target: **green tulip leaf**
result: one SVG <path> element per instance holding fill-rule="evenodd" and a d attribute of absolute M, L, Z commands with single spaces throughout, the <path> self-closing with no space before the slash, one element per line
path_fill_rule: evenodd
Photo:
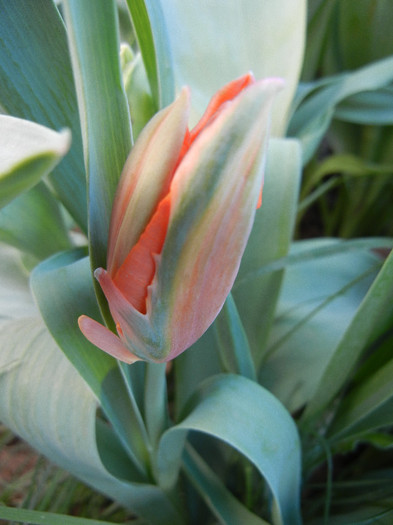
<path fill-rule="evenodd" d="M 45 261 L 34 269 L 31 279 L 32 290 L 44 320 L 55 340 L 71 362 L 88 384 L 99 400 L 106 415 L 111 422 L 125 448 L 142 476 L 146 476 L 149 459 L 147 450 L 149 445 L 146 431 L 139 410 L 131 393 L 128 389 L 116 360 L 87 341 L 79 330 L 78 317 L 84 313 L 102 323 L 94 293 L 88 257 L 83 257 L 85 250 L 80 249 L 61 253 Z"/>
<path fill-rule="evenodd" d="M 63 161 L 49 176 L 50 182 L 59 198 L 83 231 L 87 232 L 86 193 L 85 171 L 83 161 L 80 126 L 65 27 L 58 10 L 51 0 L 36 0 L 30 3 L 23 0 L 0 0 L 0 105 L 4 113 L 32 121 L 56 130 L 67 128 L 72 132 L 72 144 L 70 152 Z"/>
<path fill-rule="evenodd" d="M 352 320 L 360 303 L 370 286 L 381 264 L 380 259 L 365 250 L 359 242 L 346 251 L 346 242 L 329 239 L 294 242 L 287 260 L 288 264 L 276 313 L 275 321 L 268 341 L 266 357 L 260 375 L 261 383 L 282 401 L 290 411 L 298 410 L 310 400 L 318 389 L 324 389 L 323 376 L 330 359 L 340 339 Z M 336 249 L 329 253 L 329 248 Z M 370 242 L 365 247 L 372 246 Z"/>
<path fill-rule="evenodd" d="M 393 252 L 391 252 L 360 304 L 351 322 L 339 339 L 334 347 L 317 388 L 303 416 L 305 421 L 320 414 L 323 409 L 327 407 L 334 397 L 346 383 L 354 372 L 355 367 L 370 341 L 380 335 L 379 331 L 392 313 L 393 281 Z"/>
<path fill-rule="evenodd" d="M 161 439 L 157 456 L 157 466 L 161 486 L 169 487 L 174 484 L 181 465 L 182 453 L 188 431 L 207 434 L 230 445 L 241 453 L 253 463 L 265 479 L 274 497 L 274 524 L 300 524 L 299 492 L 300 488 L 300 445 L 296 427 L 290 415 L 275 397 L 255 382 L 240 376 L 227 374 L 211 377 L 201 384 L 187 405 L 181 422 L 165 432 Z"/>
<path fill-rule="evenodd" d="M 20 252 L 14 248 L 5 244 L 0 243 L 0 257 L 1 261 L 0 270 L 0 321 L 8 320 L 33 316 L 37 316 L 38 312 L 29 288 L 29 283 L 28 274 L 22 263 Z"/>
<path fill-rule="evenodd" d="M 287 255 L 292 237 L 295 222 L 300 178 L 301 154 L 298 142 L 286 139 L 272 139 L 269 144 L 265 179 L 261 209 L 257 210 L 254 224 L 233 289 L 233 295 L 251 347 L 257 371 L 260 366 L 266 350 L 266 343 L 273 320 L 283 276 L 283 270 L 267 275 L 261 275 L 254 279 L 248 281 L 245 277 L 263 266 L 268 265 Z"/>
<path fill-rule="evenodd" d="M 286 87 L 277 97 L 274 105 L 272 121 L 272 131 L 274 136 L 282 136 L 285 132 L 289 109 L 297 84 L 302 62 L 305 36 L 306 14 L 306 0 L 278 0 L 238 2 L 237 0 L 227 0 L 223 2 L 213 2 L 209 0 L 202 0 L 198 2 L 185 2 L 181 0 L 166 0 L 162 5 L 165 17 L 173 58 L 176 87 L 190 85 L 193 95 L 193 110 L 195 120 L 201 116 L 211 97 L 221 86 L 251 70 L 258 79 L 266 77 L 283 77 L 286 82 Z"/>
<path fill-rule="evenodd" d="M 140 478 L 131 481 L 114 477 L 107 469 L 101 459 L 110 457 L 109 450 L 103 450 L 105 446 L 112 448 L 111 454 L 119 457 L 113 438 L 106 442 L 99 436 L 101 427 L 96 425 L 97 398 L 58 347 L 42 323 L 38 318 L 24 318 L 13 321 L 2 322 L 0 336 L 0 419 L 9 428 L 37 450 L 63 469 L 67 470 L 90 486 L 144 517 L 150 523 L 155 525 L 184 524 L 180 515 L 160 488 L 148 483 L 141 483 Z M 129 462 L 126 466 L 129 477 L 133 470 Z M 100 440 L 100 449 L 96 444 Z"/>
<path fill-rule="evenodd" d="M 161 6 L 161 0 L 127 0 L 127 3 L 143 60 L 153 99 L 157 110 L 169 105 L 173 101 L 174 95 L 174 84 L 171 52 L 169 44 L 168 33 L 163 14 L 163 6 Z"/>
<path fill-rule="evenodd" d="M 288 130 L 288 134 L 299 139 L 302 143 L 304 164 L 311 159 L 327 130 L 334 115 L 335 108 L 347 98 L 362 92 L 371 91 L 385 87 L 393 81 L 393 57 L 388 57 L 351 72 L 347 72 L 331 77 L 321 79 L 302 87 L 296 100 L 295 110 L 292 116 Z"/>
<path fill-rule="evenodd" d="M 224 484 L 203 459 L 191 447 L 187 447 L 183 457 L 183 468 L 187 476 L 200 495 L 220 522 L 226 525 L 237 525 L 240 523 L 250 525 L 269 525 L 266 521 L 252 513 L 235 498 L 226 488 Z"/>
<path fill-rule="evenodd" d="M 64 131 L 59 133 L 35 123 L 6 115 L 0 115 L 0 208 L 6 205 L 21 193 L 31 188 L 45 175 L 51 171 L 67 152 L 70 146 L 70 132 Z"/>
<path fill-rule="evenodd" d="M 60 209 L 59 203 L 44 183 L 40 182 L 30 190 L 17 197 L 0 211 L 0 241 L 7 243 L 32 256 L 40 261 L 56 252 L 71 248 L 71 244 L 67 228 Z"/>
<path fill-rule="evenodd" d="M 67 0 L 63 4 L 77 93 L 88 181 L 88 203 L 90 254 L 93 268 L 106 267 L 107 240 L 112 204 L 118 181 L 123 167 L 131 148 L 131 125 L 127 101 L 124 90 L 120 65 L 120 47 L 117 22 L 116 3 L 112 0 L 97 0 L 93 2 L 74 0 Z"/>

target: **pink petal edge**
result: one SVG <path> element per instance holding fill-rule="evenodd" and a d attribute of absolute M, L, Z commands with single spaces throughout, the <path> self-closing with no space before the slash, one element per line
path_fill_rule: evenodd
<path fill-rule="evenodd" d="M 85 315 L 81 315 L 78 320 L 79 327 L 84 336 L 93 344 L 110 355 L 128 364 L 131 364 L 141 359 L 130 352 L 122 343 L 119 337 L 118 337 L 107 328 L 96 321 Z"/>

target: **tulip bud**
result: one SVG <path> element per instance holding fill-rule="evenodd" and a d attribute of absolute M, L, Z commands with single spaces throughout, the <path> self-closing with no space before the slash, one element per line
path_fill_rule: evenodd
<path fill-rule="evenodd" d="M 187 129 L 189 94 L 185 88 L 173 104 L 156 115 L 143 130 L 125 165 L 114 202 L 110 228 L 107 270 L 97 269 L 95 274 L 108 301 L 111 313 L 116 323 L 118 336 L 90 318 L 83 316 L 79 319 L 80 328 L 89 341 L 127 364 L 139 359 L 156 362 L 171 360 L 192 345 L 208 328 L 219 312 L 234 282 L 252 225 L 263 181 L 263 170 L 270 109 L 274 94 L 282 84 L 281 79 L 268 79 L 256 82 L 249 74 L 230 83 L 215 95 L 198 125 L 190 133 Z"/>

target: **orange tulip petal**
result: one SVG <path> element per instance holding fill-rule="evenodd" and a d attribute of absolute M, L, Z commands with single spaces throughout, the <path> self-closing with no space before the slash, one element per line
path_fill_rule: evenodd
<path fill-rule="evenodd" d="M 253 74 L 249 72 L 241 77 L 227 84 L 214 95 L 211 100 L 204 114 L 196 126 L 190 131 L 190 144 L 204 128 L 216 115 L 225 102 L 233 99 L 245 88 L 249 85 L 255 82 Z"/>
<path fill-rule="evenodd" d="M 170 212 L 170 198 L 168 194 L 160 203 L 156 211 L 136 245 L 131 250 L 121 267 L 120 267 L 113 280 L 115 284 L 130 303 L 142 314 L 146 314 L 146 305 L 147 289 L 153 279 L 155 272 L 155 266 L 154 255 L 160 254 L 164 243 L 168 225 Z"/>

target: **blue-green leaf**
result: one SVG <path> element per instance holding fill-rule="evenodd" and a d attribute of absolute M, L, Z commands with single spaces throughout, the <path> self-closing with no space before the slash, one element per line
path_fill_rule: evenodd
<path fill-rule="evenodd" d="M 352 321 L 343 334 L 334 350 L 321 378 L 318 387 L 311 400 L 303 416 L 306 420 L 319 414 L 342 388 L 354 372 L 354 368 L 373 337 L 379 335 L 378 330 L 392 313 L 393 281 L 393 252 L 391 252 L 360 305 Z"/>
<path fill-rule="evenodd" d="M 59 254 L 45 261 L 34 269 L 31 280 L 32 289 L 45 322 L 56 341 L 68 358 L 88 384 L 99 400 L 106 415 L 111 422 L 123 444 L 142 476 L 146 476 L 149 461 L 148 450 L 149 443 L 142 419 L 132 395 L 127 389 L 115 359 L 101 351 L 85 339 L 78 327 L 78 317 L 84 313 L 102 323 L 102 321 L 95 298 L 90 272 L 89 261 L 84 255 L 84 249 Z"/>
<path fill-rule="evenodd" d="M 95 0 L 94 2 L 74 0 L 64 1 L 64 9 L 80 113 L 86 170 L 88 178 L 88 202 L 90 253 L 93 268 L 106 267 L 107 241 L 112 204 L 117 185 L 123 166 L 131 148 L 131 126 L 127 102 L 122 81 L 119 53 L 120 49 L 115 2 L 111 0 Z"/>
<path fill-rule="evenodd" d="M 274 498 L 274 510 L 273 515 L 274 523 L 295 525 L 301 523 L 299 502 L 300 480 L 300 445 L 296 427 L 290 415 L 275 397 L 256 383 L 240 376 L 230 375 L 219 375 L 208 379 L 201 385 L 186 408 L 186 412 L 182 421 L 164 433 L 158 451 L 158 471 L 162 486 L 171 486 L 175 481 L 181 465 L 181 457 L 187 433 L 191 430 L 207 434 L 225 442 L 236 449 L 253 463 L 265 479 L 270 488 Z"/>

